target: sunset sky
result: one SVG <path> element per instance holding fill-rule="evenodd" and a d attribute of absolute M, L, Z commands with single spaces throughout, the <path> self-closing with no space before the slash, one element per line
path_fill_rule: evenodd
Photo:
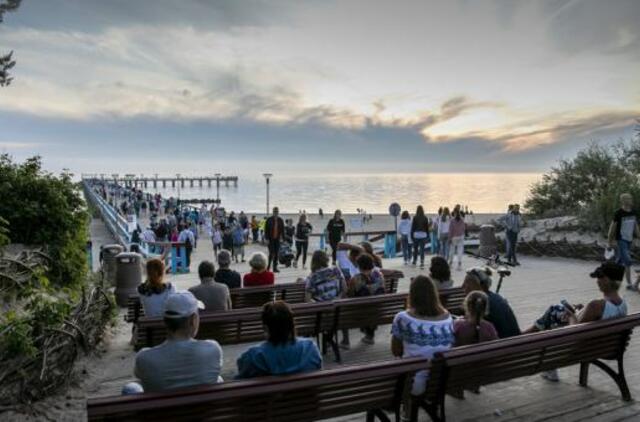
<path fill-rule="evenodd" d="M 544 171 L 560 157 L 569 157 L 591 140 L 610 142 L 631 136 L 640 108 L 640 0 L 476 1 L 314 1 L 26 0 L 16 13 L 7 14 L 0 28 L 0 53 L 15 49 L 14 83 L 0 90 L 0 150 L 20 158 L 39 153 L 52 171 L 65 167 L 77 172 L 142 171 L 200 173 L 213 169 L 229 172 L 294 170 L 397 171 Z"/>

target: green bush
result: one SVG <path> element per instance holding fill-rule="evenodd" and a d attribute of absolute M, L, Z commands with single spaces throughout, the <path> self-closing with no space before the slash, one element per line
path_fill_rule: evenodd
<path fill-rule="evenodd" d="M 608 147 L 592 144 L 580 152 L 571 160 L 562 160 L 546 174 L 540 182 L 534 185 L 525 204 L 526 211 L 539 217 L 549 217 L 561 215 L 572 215 L 580 217 L 582 225 L 594 231 L 606 232 L 614 212 L 619 206 L 619 197 L 621 193 L 630 192 L 634 197 L 636 209 L 640 202 L 640 129 L 634 139 Z"/>
<path fill-rule="evenodd" d="M 71 174 L 66 173 L 56 176 L 42 170 L 40 157 L 29 158 L 22 164 L 14 163 L 9 155 L 3 154 L 0 159 L 0 216 L 7 222 L 8 236 L 12 242 L 30 245 L 44 246 L 52 259 L 48 277 L 54 286 L 77 288 L 85 279 L 87 271 L 86 244 L 88 229 L 88 215 L 78 186 L 71 179 Z"/>

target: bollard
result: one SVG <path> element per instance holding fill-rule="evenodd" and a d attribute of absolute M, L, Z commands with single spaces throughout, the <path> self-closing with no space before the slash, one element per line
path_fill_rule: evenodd
<path fill-rule="evenodd" d="M 479 235 L 480 244 L 478 252 L 479 255 L 485 257 L 491 257 L 497 253 L 497 243 L 495 233 L 495 227 L 492 225 L 486 224 L 481 226 L 480 231 L 480 237 Z"/>
<path fill-rule="evenodd" d="M 116 280 L 115 297 L 117 305 L 121 307 L 126 307 L 129 295 L 136 293 L 138 285 L 142 283 L 142 257 L 139 253 L 124 252 L 119 254 L 115 257 L 116 269 Z"/>

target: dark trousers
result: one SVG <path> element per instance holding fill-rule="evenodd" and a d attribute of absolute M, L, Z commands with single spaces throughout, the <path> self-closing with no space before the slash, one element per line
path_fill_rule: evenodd
<path fill-rule="evenodd" d="M 274 271 L 277 270 L 278 258 L 279 251 L 280 247 L 280 239 L 270 239 L 268 246 L 269 253 L 268 262 L 268 268 L 270 268 Z"/>
<path fill-rule="evenodd" d="M 306 262 L 308 250 L 308 241 L 297 241 L 295 242 L 296 250 L 296 256 L 295 261 L 297 262 L 300 256 L 302 255 L 302 261 L 303 265 L 306 265 Z"/>
<path fill-rule="evenodd" d="M 329 242 L 332 249 L 332 261 L 335 266 L 336 261 L 337 249 L 338 244 L 340 241 L 340 239 L 336 240 L 332 239 L 329 239 Z"/>
<path fill-rule="evenodd" d="M 191 260 L 191 256 L 193 248 L 188 246 L 185 247 L 186 253 L 186 268 L 189 268 L 190 266 Z"/>
<path fill-rule="evenodd" d="M 518 237 L 518 232 L 510 231 L 512 230 L 507 230 L 506 234 L 508 243 L 507 256 L 508 261 L 513 263 L 517 262 L 517 258 L 516 254 Z"/>
<path fill-rule="evenodd" d="M 253 242 L 256 243 L 257 243 L 259 238 L 259 231 L 258 229 L 254 229 L 252 230 Z"/>

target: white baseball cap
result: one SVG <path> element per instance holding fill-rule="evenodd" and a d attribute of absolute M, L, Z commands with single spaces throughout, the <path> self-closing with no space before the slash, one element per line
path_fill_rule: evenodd
<path fill-rule="evenodd" d="M 178 291 L 167 298 L 164 305 L 164 317 L 169 318 L 181 318 L 188 317 L 198 312 L 199 309 L 204 309 L 204 304 L 195 298 L 195 297 L 190 291 Z"/>

